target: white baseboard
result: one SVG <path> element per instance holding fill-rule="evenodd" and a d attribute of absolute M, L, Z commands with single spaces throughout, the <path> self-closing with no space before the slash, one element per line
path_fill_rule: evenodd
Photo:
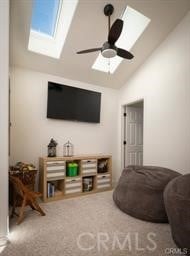
<path fill-rule="evenodd" d="M 8 242 L 8 237 L 6 236 L 1 236 L 0 239 L 0 247 L 3 246 L 5 246 Z"/>

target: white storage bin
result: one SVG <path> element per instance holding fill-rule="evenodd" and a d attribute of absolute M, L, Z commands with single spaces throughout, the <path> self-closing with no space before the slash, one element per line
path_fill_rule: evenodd
<path fill-rule="evenodd" d="M 47 180 L 50 181 L 64 179 L 65 177 L 65 161 L 48 161 L 47 163 L 46 161 L 47 169 Z"/>
<path fill-rule="evenodd" d="M 76 178 L 72 177 L 74 178 L 67 178 L 65 182 L 65 194 L 69 194 L 82 192 L 82 179 L 79 177 L 80 178 Z"/>
<path fill-rule="evenodd" d="M 82 160 L 81 163 L 81 168 L 82 174 L 92 175 L 97 173 L 97 160 L 95 159 L 90 159 L 88 160 Z"/>
<path fill-rule="evenodd" d="M 111 187 L 111 179 L 110 174 L 100 174 L 102 175 L 98 175 L 97 178 L 97 189 L 106 188 Z"/>

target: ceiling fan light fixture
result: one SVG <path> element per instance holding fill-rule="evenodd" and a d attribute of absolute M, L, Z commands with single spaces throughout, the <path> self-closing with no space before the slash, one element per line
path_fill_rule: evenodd
<path fill-rule="evenodd" d="M 101 52 L 102 56 L 106 58 L 112 58 L 116 56 L 117 54 L 117 47 L 113 45 L 110 45 L 107 41 L 105 44 L 104 42 Z"/>
<path fill-rule="evenodd" d="M 108 58 L 112 58 L 116 56 L 117 54 L 116 50 L 112 49 L 106 49 L 101 52 L 101 53 L 103 57 Z"/>

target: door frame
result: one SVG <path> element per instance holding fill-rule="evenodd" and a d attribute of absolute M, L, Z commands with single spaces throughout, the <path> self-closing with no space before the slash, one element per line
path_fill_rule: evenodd
<path fill-rule="evenodd" d="M 128 107 L 134 104 L 136 104 L 140 102 L 143 102 L 143 164 L 144 162 L 144 116 L 145 110 L 144 112 L 145 106 L 145 99 L 143 98 L 141 98 L 134 101 L 130 101 L 125 104 L 122 104 L 121 107 L 121 162 L 122 170 L 125 166 L 126 160 L 126 148 L 127 144 L 125 143 L 126 139 L 127 120 L 127 116 L 125 115 L 127 108 Z"/>

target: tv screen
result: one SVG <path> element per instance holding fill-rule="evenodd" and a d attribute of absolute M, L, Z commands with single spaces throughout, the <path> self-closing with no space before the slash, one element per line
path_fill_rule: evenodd
<path fill-rule="evenodd" d="M 98 123 L 100 122 L 101 94 L 101 93 L 64 85 L 59 84 L 51 82 L 48 82 L 48 93 L 47 114 L 47 118 L 71 120 L 87 122 Z"/>

